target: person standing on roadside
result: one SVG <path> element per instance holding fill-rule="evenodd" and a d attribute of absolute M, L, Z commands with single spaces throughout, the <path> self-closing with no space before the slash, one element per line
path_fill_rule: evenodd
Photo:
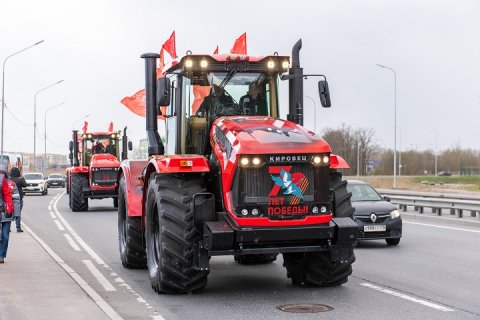
<path fill-rule="evenodd" d="M 13 206 L 11 190 L 9 186 L 6 178 L 8 170 L 8 167 L 4 165 L 0 165 L 0 226 L 0 264 L 4 263 L 4 260 L 7 254 L 8 244 L 10 229 L 11 222 L 13 219 Z"/>
<path fill-rule="evenodd" d="M 13 167 L 11 170 L 10 175 L 10 179 L 15 182 L 16 185 L 19 193 L 20 199 L 20 207 L 18 211 L 19 212 L 14 212 L 17 232 L 23 232 L 22 228 L 21 227 L 21 212 L 23 209 L 23 201 L 24 195 L 23 188 L 27 187 L 27 184 L 18 167 Z M 15 200 L 13 200 L 14 204 L 15 207 Z M 14 195 L 11 196 L 14 197 Z"/>

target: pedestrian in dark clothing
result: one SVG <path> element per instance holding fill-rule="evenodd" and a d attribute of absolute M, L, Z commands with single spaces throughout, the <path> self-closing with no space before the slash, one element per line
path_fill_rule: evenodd
<path fill-rule="evenodd" d="M 0 264 L 4 263 L 4 260 L 7 254 L 8 245 L 10 230 L 11 221 L 13 220 L 13 206 L 11 190 L 9 186 L 6 178 L 8 170 L 7 166 L 3 165 L 0 165 L 0 230 Z"/>
<path fill-rule="evenodd" d="M 17 212 L 15 212 L 15 217 L 17 232 L 23 232 L 22 228 L 21 227 L 21 212 L 23 208 L 23 199 L 24 195 L 23 188 L 27 187 L 27 184 L 19 169 L 20 168 L 14 167 L 11 170 L 10 175 L 10 179 L 15 182 L 19 192 L 20 200 L 20 210 Z"/>

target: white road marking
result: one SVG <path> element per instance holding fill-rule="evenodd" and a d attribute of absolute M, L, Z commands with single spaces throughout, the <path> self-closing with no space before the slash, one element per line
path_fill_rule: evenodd
<path fill-rule="evenodd" d="M 64 231 L 65 229 L 63 226 L 59 221 L 55 219 L 54 222 L 55 222 L 57 226 L 60 231 Z"/>
<path fill-rule="evenodd" d="M 91 258 L 95 260 L 97 264 L 101 265 L 105 264 L 103 260 L 84 242 L 76 232 L 68 223 L 59 212 L 57 208 L 57 204 L 60 199 L 60 196 L 55 202 L 53 206 L 55 212 L 58 217 L 62 222 L 73 237 L 80 245 L 90 256 Z M 61 194 L 63 195 L 65 191 Z"/>
<path fill-rule="evenodd" d="M 65 193 L 64 190 L 58 197 L 53 205 L 53 208 L 58 217 L 63 223 L 67 229 L 73 237 L 83 248 L 97 263 L 97 264 L 102 265 L 105 269 L 109 271 L 111 276 L 117 277 L 117 274 L 113 272 L 113 270 L 86 244 L 69 224 L 63 217 L 60 213 L 57 207 L 58 202 Z M 149 309 L 153 309 L 148 303 L 127 284 L 124 282 L 119 284 L 121 286 L 125 286 L 128 291 L 136 297 L 138 302 L 142 303 Z M 155 315 L 156 319 L 160 320 L 165 319 L 160 315 Z"/>
<path fill-rule="evenodd" d="M 53 211 L 48 212 L 50 213 L 51 218 L 56 219 L 56 216 Z"/>
<path fill-rule="evenodd" d="M 92 262 L 91 260 L 82 260 L 82 261 L 97 280 L 104 288 L 107 291 L 116 291 L 115 287 L 111 284 L 95 266 Z"/>
<path fill-rule="evenodd" d="M 377 286 L 370 283 L 361 283 L 360 285 L 376 290 L 380 292 L 384 293 L 404 299 L 421 305 L 445 312 L 453 312 L 454 310 L 450 308 L 434 303 L 421 299 L 410 296 L 399 292 Z"/>
<path fill-rule="evenodd" d="M 67 241 L 70 245 L 75 251 L 81 251 L 80 247 L 76 244 L 72 237 L 68 234 L 64 234 L 65 237 Z"/>
<path fill-rule="evenodd" d="M 480 230 L 476 230 L 453 227 L 443 226 L 438 225 L 421 223 L 408 221 L 403 220 L 403 223 L 419 225 L 431 227 L 434 227 L 443 229 L 447 229 L 452 230 L 469 232 L 476 233 L 480 233 Z"/>
<path fill-rule="evenodd" d="M 27 226 L 22 222 L 24 228 L 43 248 L 57 263 L 61 267 L 66 271 L 69 275 L 87 294 L 100 308 L 110 319 L 115 320 L 124 320 L 102 297 L 89 286 L 87 282 L 56 254 L 44 241 L 40 238 Z"/>
<path fill-rule="evenodd" d="M 48 210 L 51 211 L 52 209 L 52 207 L 50 203 L 48 206 Z"/>

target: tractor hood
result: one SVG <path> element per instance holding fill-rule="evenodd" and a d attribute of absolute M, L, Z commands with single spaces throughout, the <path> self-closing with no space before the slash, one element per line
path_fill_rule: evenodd
<path fill-rule="evenodd" d="M 221 144 L 230 142 L 231 146 L 236 150 L 238 154 L 306 154 L 332 152 L 330 146 L 321 137 L 299 125 L 289 121 L 262 116 L 231 116 L 229 117 L 221 117 L 215 120 L 212 129 L 218 140 Z"/>
<path fill-rule="evenodd" d="M 91 158 L 91 167 L 119 167 L 120 163 L 116 157 L 110 154 L 93 154 Z"/>

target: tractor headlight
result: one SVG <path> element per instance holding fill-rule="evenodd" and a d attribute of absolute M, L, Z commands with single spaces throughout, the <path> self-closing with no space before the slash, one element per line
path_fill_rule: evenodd
<path fill-rule="evenodd" d="M 329 154 L 322 154 L 318 155 L 315 155 L 311 158 L 314 165 L 318 166 L 319 165 L 329 165 L 330 161 L 330 157 Z"/>
<path fill-rule="evenodd" d="M 261 157 L 255 156 L 242 156 L 239 161 L 239 164 L 242 166 L 251 166 L 258 167 L 262 165 L 263 161 Z"/>
<path fill-rule="evenodd" d="M 282 68 L 284 69 L 288 69 L 289 65 L 289 61 L 287 60 L 286 60 L 282 62 Z"/>
<path fill-rule="evenodd" d="M 396 209 L 390 212 L 390 218 L 392 219 L 399 218 L 401 215 L 400 211 Z"/>
<path fill-rule="evenodd" d="M 252 164 L 255 166 L 257 166 L 261 164 L 261 159 L 257 157 L 254 157 L 252 160 Z"/>
<path fill-rule="evenodd" d="M 208 65 L 208 61 L 206 60 L 201 60 L 200 63 L 200 67 L 202 68 L 206 68 Z"/>
<path fill-rule="evenodd" d="M 192 68 L 193 64 L 193 60 L 189 59 L 188 58 L 185 62 L 185 67 L 188 68 Z"/>
<path fill-rule="evenodd" d="M 269 60 L 267 63 L 268 70 L 269 69 L 273 69 L 275 66 L 275 61 L 273 60 Z"/>
<path fill-rule="evenodd" d="M 248 157 L 244 157 L 240 159 L 240 164 L 243 166 L 247 166 L 250 162 L 250 161 Z"/>

